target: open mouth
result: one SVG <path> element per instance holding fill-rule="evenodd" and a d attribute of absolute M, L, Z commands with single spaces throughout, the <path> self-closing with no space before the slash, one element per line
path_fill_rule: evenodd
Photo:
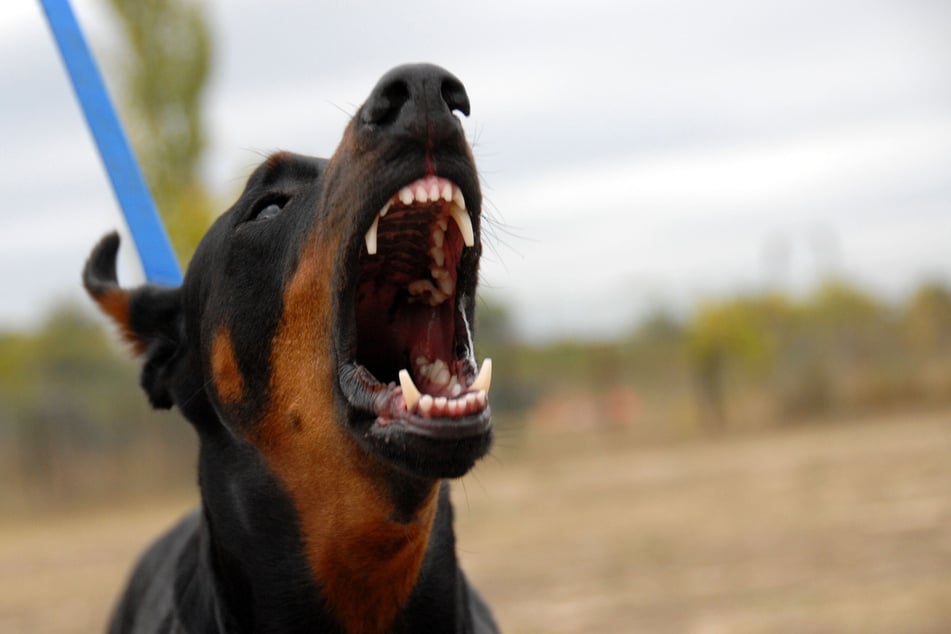
<path fill-rule="evenodd" d="M 460 187 L 444 177 L 427 176 L 405 186 L 391 196 L 375 216 L 360 245 L 353 294 L 354 323 L 350 331 L 350 361 L 341 366 L 340 383 L 347 401 L 356 409 L 372 415 L 373 421 L 365 434 L 378 436 L 389 442 L 401 433 L 436 440 L 459 440 L 487 435 L 491 426 L 488 397 L 491 380 L 491 360 L 486 359 L 479 370 L 475 360 L 470 323 L 478 258 L 465 252 L 476 245 L 476 233 Z"/>

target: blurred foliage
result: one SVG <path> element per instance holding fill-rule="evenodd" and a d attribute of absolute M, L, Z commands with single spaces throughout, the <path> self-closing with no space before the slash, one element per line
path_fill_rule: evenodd
<path fill-rule="evenodd" d="M 144 488 L 175 488 L 194 480 L 194 435 L 188 426 L 167 413 L 152 412 L 136 382 L 137 364 L 120 353 L 101 325 L 76 307 L 65 306 L 55 310 L 35 332 L 0 334 L 0 476 L 7 486 L 0 490 L 0 509 L 40 509 L 46 504 L 64 505 L 75 499 L 113 498 L 124 491 L 141 493 Z M 116 18 L 125 45 L 119 61 L 123 117 L 138 158 L 179 259 L 185 263 L 210 223 L 212 204 L 201 178 L 201 159 L 207 141 L 202 115 L 203 96 L 211 68 L 212 41 L 203 4 L 187 0 L 108 0 L 104 3 Z"/>
<path fill-rule="evenodd" d="M 627 425 L 651 438 L 689 435 L 704 431 L 761 427 L 777 423 L 825 418 L 890 407 L 924 407 L 951 402 L 951 290 L 940 284 L 926 284 L 900 305 L 891 305 L 845 280 L 830 279 L 807 295 L 798 298 L 771 292 L 704 301 L 684 319 L 658 311 L 618 341 L 597 342 L 568 340 L 539 345 L 522 344 L 509 332 L 505 344 L 483 343 L 481 349 L 506 356 L 506 362 L 494 364 L 493 403 L 498 411 L 518 402 L 520 412 L 532 424 L 569 427 Z M 495 385 L 515 385 L 521 393 L 496 402 Z M 500 307 L 489 305 L 490 321 L 497 321 Z"/>
<path fill-rule="evenodd" d="M 530 405 L 534 399 L 529 386 L 521 380 L 520 365 L 522 361 L 517 344 L 517 338 L 510 311 L 503 305 L 480 296 L 476 311 L 475 336 L 476 359 L 480 362 L 487 357 L 493 360 L 493 377 L 497 376 L 495 368 L 505 368 L 505 381 L 499 381 L 493 378 L 492 393 L 493 408 L 511 412 L 520 412 Z"/>
<path fill-rule="evenodd" d="M 477 306 L 477 358 L 494 358 L 492 404 L 503 442 L 511 442 L 511 430 L 554 428 L 627 431 L 646 441 L 696 437 L 704 433 L 759 428 L 799 421 L 819 421 L 883 408 L 945 406 L 951 402 L 951 289 L 940 284 L 925 284 L 901 304 L 891 305 L 842 280 L 831 280 L 806 296 L 794 298 L 771 292 L 706 301 L 684 319 L 661 311 L 648 316 L 623 337 L 609 341 L 564 340 L 540 344 L 521 341 L 507 307 L 482 297 Z M 58 308 L 34 333 L 0 333 L 0 479 L 0 509 L 28 509 L 142 491 L 176 489 L 194 481 L 195 437 L 188 424 L 175 414 L 150 411 L 135 378 L 139 368 L 100 325 L 75 307 Z"/>
<path fill-rule="evenodd" d="M 180 261 L 186 263 L 211 222 L 213 202 L 201 180 L 200 164 L 207 137 L 202 116 L 202 100 L 212 64 L 212 40 L 203 4 L 186 0 L 108 0 L 107 5 L 118 19 L 127 49 L 120 66 L 124 100 L 123 112 L 135 151 Z"/>
<path fill-rule="evenodd" d="M 686 343 L 688 358 L 693 371 L 698 398 L 700 416 L 706 425 L 718 429 L 726 425 L 725 379 L 728 363 L 738 370 L 752 374 L 760 373 L 773 364 L 781 346 L 782 333 L 788 331 L 791 321 L 791 309 L 785 298 L 773 294 L 761 297 L 740 298 L 725 302 L 709 302 L 701 305 L 694 316 L 686 333 Z"/>
<path fill-rule="evenodd" d="M 136 365 L 118 352 L 102 326 L 75 307 L 67 305 L 55 310 L 35 333 L 0 333 L 0 476 L 5 484 L 0 491 L 0 509 L 40 510 L 47 504 L 67 505 L 71 499 L 109 498 L 150 481 L 158 488 L 180 485 L 193 479 L 191 468 L 183 468 L 192 461 L 193 434 L 180 420 L 169 426 L 166 415 L 151 412 L 136 382 Z"/>
<path fill-rule="evenodd" d="M 947 352 L 951 345 L 951 290 L 938 284 L 931 283 L 921 286 L 911 299 L 903 316 L 903 331 L 906 337 L 906 342 L 917 354 L 928 358 L 939 357 Z"/>
<path fill-rule="evenodd" d="M 519 420 L 518 428 L 624 429 L 648 440 L 678 438 L 806 420 L 814 421 L 865 410 L 951 404 L 951 289 L 937 282 L 924 285 L 900 305 L 890 305 L 846 281 L 831 279 L 803 298 L 771 292 L 705 301 L 685 317 L 658 311 L 634 326 L 625 336 L 609 341 L 565 340 L 532 345 L 519 338 L 507 307 L 483 297 L 477 306 L 477 358 L 493 357 L 492 407 L 500 425 Z M 193 482 L 196 442 L 191 428 L 175 414 L 151 412 L 136 380 L 137 364 L 125 358 L 99 324 L 74 307 L 61 307 L 34 333 L 0 333 L 0 480 L 0 512 L 143 491 L 172 489 Z M 201 105 L 211 66 L 211 37 L 202 5 L 190 0 L 107 0 L 120 25 L 128 49 L 121 66 L 126 118 L 131 139 L 180 260 L 187 260 L 210 223 L 212 206 L 199 169 L 206 141 Z"/>

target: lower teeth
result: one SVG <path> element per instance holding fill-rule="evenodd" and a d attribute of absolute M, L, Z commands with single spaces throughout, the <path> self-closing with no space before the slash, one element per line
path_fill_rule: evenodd
<path fill-rule="evenodd" d="M 451 376 L 448 365 L 440 359 L 428 364 L 426 359 L 421 356 L 416 359 L 419 374 L 434 383 L 448 388 L 450 396 L 434 396 L 421 393 L 413 381 L 409 372 L 404 369 L 399 372 L 399 380 L 406 409 L 411 412 L 418 408 L 420 414 L 442 416 L 447 415 L 456 416 L 477 411 L 485 407 L 491 381 L 492 359 L 485 359 L 479 373 L 467 392 L 463 395 L 463 388 L 456 376 Z"/>

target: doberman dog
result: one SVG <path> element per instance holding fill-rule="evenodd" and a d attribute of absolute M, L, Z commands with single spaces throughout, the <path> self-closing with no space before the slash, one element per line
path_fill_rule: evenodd
<path fill-rule="evenodd" d="M 462 476 L 489 451 L 493 435 L 488 397 L 492 365 L 477 366 L 471 337 L 479 258 L 481 196 L 475 163 L 457 113 L 469 116 L 469 99 L 461 81 L 439 67 L 423 64 L 397 67 L 383 77 L 346 127 L 341 143 L 329 161 L 282 152 L 270 156 L 251 175 L 238 201 L 214 223 L 197 248 L 181 288 L 119 287 L 116 275 L 117 234 L 106 235 L 93 250 L 83 273 L 84 286 L 143 361 L 141 384 L 154 408 L 177 407 L 198 432 L 200 507 L 156 542 L 141 558 L 113 615 L 110 632 L 360 633 L 367 632 L 497 632 L 493 616 L 458 566 L 447 479 Z"/>

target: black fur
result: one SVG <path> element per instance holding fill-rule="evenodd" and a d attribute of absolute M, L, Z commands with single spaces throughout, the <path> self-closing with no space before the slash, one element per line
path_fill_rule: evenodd
<path fill-rule="evenodd" d="M 302 519 L 291 493 L 262 452 L 260 425 L 274 406 L 274 340 L 285 323 L 287 289 L 313 239 L 334 250 L 331 270 L 322 271 L 333 291 L 316 309 L 336 316 L 329 341 L 319 340 L 312 352 L 321 364 L 351 361 L 353 328 L 346 316 L 353 299 L 353 272 L 360 242 L 374 211 L 403 183 L 414 181 L 433 169 L 463 188 L 478 232 L 480 197 L 474 165 L 453 110 L 468 114 L 469 102 L 461 83 L 438 67 L 422 65 L 396 68 L 385 76 L 352 122 L 333 160 L 278 153 L 253 172 L 241 197 L 209 230 L 191 262 L 181 289 L 145 286 L 127 291 L 119 287 L 114 266 L 120 239 L 112 233 L 94 248 L 82 276 L 88 292 L 116 320 L 143 361 L 141 384 L 153 407 L 177 407 L 198 431 L 201 507 L 183 519 L 142 556 L 116 609 L 109 630 L 113 633 L 345 633 L 306 558 Z M 386 632 L 497 632 L 487 605 L 468 583 L 457 563 L 448 484 L 440 479 L 460 474 L 488 450 L 491 434 L 444 443 L 395 435 L 386 438 L 386 452 L 365 441 L 368 414 L 351 405 L 334 379 L 334 385 L 318 386 L 333 397 L 326 408 L 351 438 L 340 451 L 362 451 L 394 510 L 388 522 L 410 523 L 438 487 L 435 516 L 418 577 Z M 226 398 L 216 391 L 213 342 L 223 331 L 232 345 L 240 398 Z M 461 256 L 458 284 L 470 295 L 474 293 L 480 244 Z M 271 424 L 295 426 L 301 422 L 289 416 Z M 471 324 L 472 306 L 461 304 Z"/>

